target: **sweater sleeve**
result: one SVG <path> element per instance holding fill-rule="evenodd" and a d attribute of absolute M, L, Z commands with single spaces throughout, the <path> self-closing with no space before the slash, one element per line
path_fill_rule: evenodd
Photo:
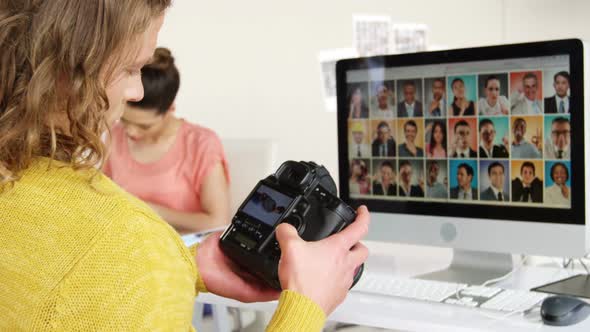
<path fill-rule="evenodd" d="M 266 330 L 268 332 L 287 332 L 308 331 L 310 332 L 321 331 L 325 323 L 326 317 L 322 309 L 310 299 L 296 292 L 286 290 L 281 293 L 278 306 Z"/>
<path fill-rule="evenodd" d="M 195 290 L 197 295 L 201 292 L 208 292 L 208 291 L 203 280 L 199 271 L 199 267 L 197 266 L 196 265 L 197 273 L 197 280 L 195 286 Z M 194 246 L 189 247 L 189 249 L 191 253 L 191 257 L 195 258 L 197 254 L 198 244 L 192 245 Z"/>

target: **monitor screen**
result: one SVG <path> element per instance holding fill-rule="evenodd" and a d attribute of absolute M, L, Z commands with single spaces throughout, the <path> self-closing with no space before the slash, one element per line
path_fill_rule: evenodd
<path fill-rule="evenodd" d="M 260 185 L 250 197 L 243 208 L 243 212 L 270 226 L 274 226 L 293 201 L 294 199 L 265 185 Z"/>
<path fill-rule="evenodd" d="M 576 114 L 583 112 L 582 104 L 574 102 L 580 97 L 573 88 L 571 55 L 568 51 L 555 51 L 534 56 L 532 52 L 502 57 L 500 52 L 483 53 L 474 48 L 472 61 L 464 52 L 459 54 L 463 61 L 457 61 L 450 51 L 444 59 L 418 54 L 350 60 L 339 67 L 339 98 L 340 172 L 345 171 L 345 179 L 341 173 L 341 192 L 348 202 L 371 205 L 380 212 L 395 212 L 442 215 L 540 221 L 556 216 L 572 213 L 572 204 L 583 189 L 583 182 L 573 165 L 574 145 L 583 158 L 582 139 L 577 140 L 574 134 Z"/>

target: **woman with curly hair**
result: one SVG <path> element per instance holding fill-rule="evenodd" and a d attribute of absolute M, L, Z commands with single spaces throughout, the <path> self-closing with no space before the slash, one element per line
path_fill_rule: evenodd
<path fill-rule="evenodd" d="M 178 234 L 147 205 L 110 181 L 96 166 L 103 163 L 107 149 L 101 138 L 121 115 L 126 103 L 143 99 L 141 68 L 151 60 L 169 0 L 2 0 L 0 6 L 0 192 L 0 331 L 104 330 L 115 331 L 155 330 L 190 331 L 194 298 L 199 291 L 207 291 L 244 302 L 280 299 L 268 331 L 319 331 L 327 315 L 344 300 L 356 269 L 366 258 L 367 250 L 359 241 L 367 231 L 369 218 L 366 208 L 360 208 L 357 221 L 340 233 L 321 241 L 308 243 L 302 240 L 292 226 L 282 225 L 276 229 L 282 253 L 278 272 L 283 291 L 279 292 L 263 286 L 244 273 L 220 251 L 218 234 L 209 237 L 198 247 L 185 247 Z"/>

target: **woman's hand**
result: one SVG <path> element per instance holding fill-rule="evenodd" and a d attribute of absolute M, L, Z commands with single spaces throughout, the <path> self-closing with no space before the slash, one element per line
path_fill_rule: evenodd
<path fill-rule="evenodd" d="M 564 184 L 562 184 L 561 186 L 560 184 L 561 192 L 564 198 L 569 199 L 569 195 L 570 191 L 568 187 Z"/>
<path fill-rule="evenodd" d="M 219 243 L 221 232 L 210 234 L 199 246 L 195 260 L 201 276 L 208 291 L 217 295 L 237 300 L 241 302 L 258 302 L 269 301 L 278 299 L 280 292 L 271 288 L 258 279 L 248 273 L 227 257 L 221 250 Z"/>
<path fill-rule="evenodd" d="M 507 115 L 509 114 L 509 110 L 508 109 L 503 103 L 498 100 L 498 104 L 499 102 L 500 104 L 501 111 L 503 115 Z"/>
<path fill-rule="evenodd" d="M 301 239 L 293 226 L 285 223 L 278 226 L 276 233 L 282 253 L 279 265 L 279 277 L 282 288 L 300 293 L 311 299 L 322 308 L 327 316 L 344 300 L 352 284 L 356 269 L 365 261 L 368 255 L 368 249 L 359 242 L 367 233 L 370 220 L 370 214 L 365 206 L 358 208 L 358 216 L 356 220 L 341 232 L 319 241 L 313 242 L 307 242 Z"/>
<path fill-rule="evenodd" d="M 432 116 L 434 111 L 435 110 L 439 107 L 439 103 L 440 99 L 435 99 L 430 103 L 429 112 Z"/>

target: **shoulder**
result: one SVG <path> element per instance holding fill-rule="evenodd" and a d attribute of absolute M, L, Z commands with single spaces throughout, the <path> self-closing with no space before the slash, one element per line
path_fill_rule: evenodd
<path fill-rule="evenodd" d="M 184 120 L 183 119 L 182 126 L 182 132 L 185 143 L 190 144 L 201 144 L 211 142 L 220 143 L 221 141 L 219 137 L 213 130 L 203 126 L 196 124 L 190 123 Z"/>
<path fill-rule="evenodd" d="M 515 105 L 526 104 L 526 103 L 525 99 L 523 95 L 519 93 L 513 93 L 510 99 L 514 106 Z"/>
<path fill-rule="evenodd" d="M 8 198 L 16 207 L 21 206 L 23 218 L 43 236 L 33 244 L 40 257 L 53 257 L 50 253 L 58 247 L 62 253 L 59 257 L 61 267 L 68 262 L 74 264 L 87 255 L 92 248 L 100 248 L 97 254 L 113 258 L 113 266 L 119 263 L 115 260 L 125 261 L 133 249 L 153 243 L 166 243 L 162 247 L 170 248 L 177 257 L 184 255 L 182 248 L 183 243 L 174 230 L 143 202 L 126 192 L 101 173 L 96 173 L 92 170 L 82 170 L 76 171 L 64 165 L 56 165 L 48 169 L 48 161 L 44 161 L 26 171 Z M 35 195 L 36 205 L 25 207 L 31 195 Z M 46 259 L 45 264 L 50 267 L 57 263 Z M 108 242 L 110 245 L 100 245 Z"/>
<path fill-rule="evenodd" d="M 193 169 L 197 170 L 201 169 L 200 165 L 204 163 L 208 165 L 210 161 L 220 160 L 225 160 L 225 151 L 221 140 L 217 134 L 211 129 L 196 124 L 192 124 L 183 120 L 181 136 L 182 134 L 182 148 L 185 158 L 185 163 L 189 169 Z"/>
<path fill-rule="evenodd" d="M 177 273 L 182 273 L 186 276 L 196 275 L 196 268 L 188 250 L 177 232 L 151 209 L 146 203 L 121 189 L 109 179 L 105 177 L 105 181 L 108 181 L 107 187 L 112 188 L 110 192 L 111 210 L 105 211 L 105 217 L 111 220 L 110 226 L 90 249 L 92 256 L 110 256 L 105 259 L 110 261 L 114 264 L 132 261 L 134 256 L 142 261 L 145 266 L 141 271 L 166 270 L 173 270 Z"/>
<path fill-rule="evenodd" d="M 79 315 L 78 311 L 95 313 L 92 316 L 101 317 L 100 323 L 92 321 L 99 318 L 92 317 L 88 321 L 77 323 L 81 326 L 88 325 L 88 329 L 96 328 L 96 324 L 106 324 L 107 320 L 110 327 L 116 326 L 116 330 L 138 330 L 148 326 L 153 329 L 160 322 L 173 329 L 183 329 L 187 321 L 178 317 L 190 317 L 192 304 L 194 300 L 197 272 L 190 252 L 173 230 L 155 217 L 134 209 L 129 209 L 127 217 L 123 222 L 116 222 L 91 244 L 89 248 L 77 261 L 60 282 L 58 292 L 61 320 L 65 324 L 69 324 L 72 318 Z"/>

